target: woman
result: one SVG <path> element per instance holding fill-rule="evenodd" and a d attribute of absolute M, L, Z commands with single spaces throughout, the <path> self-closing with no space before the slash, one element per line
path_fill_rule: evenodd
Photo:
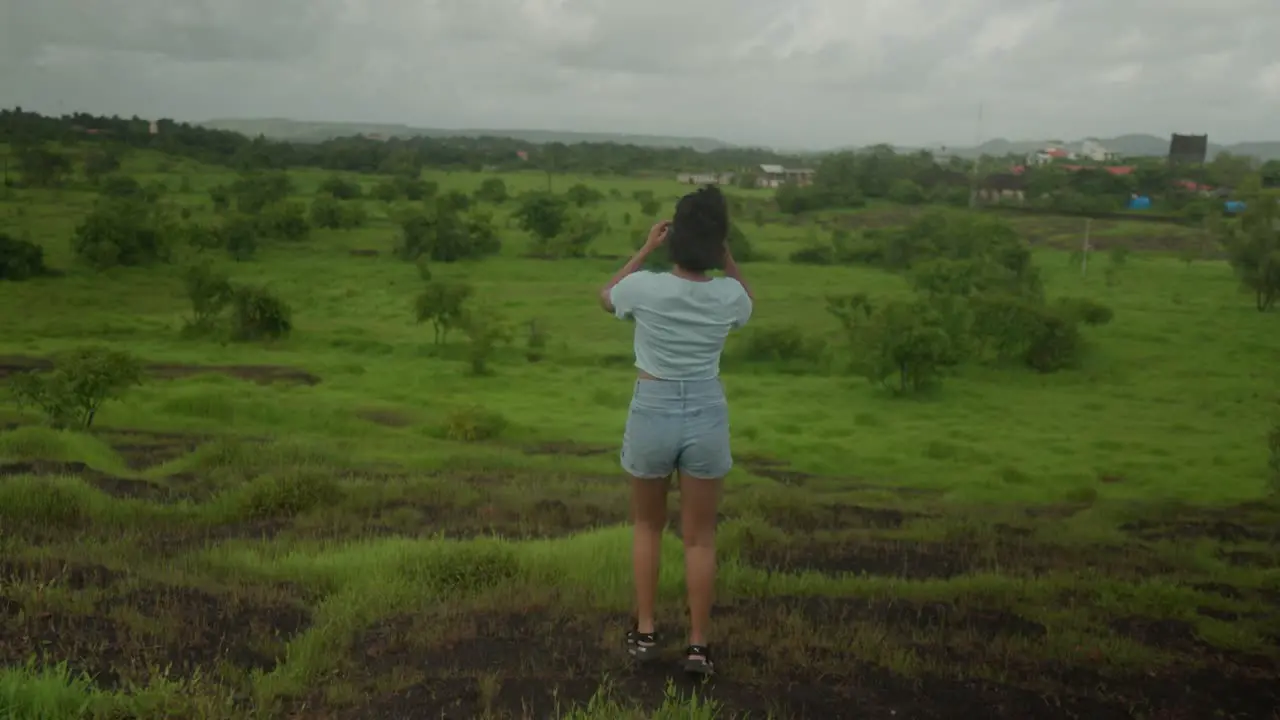
<path fill-rule="evenodd" d="M 637 611 L 636 624 L 627 636 L 628 652 L 639 661 L 657 658 L 654 616 L 662 533 L 666 523 L 666 497 L 672 472 L 679 473 L 682 529 L 691 630 L 683 665 L 688 672 L 711 676 L 713 669 L 707 633 L 716 580 L 715 529 L 722 480 L 732 466 L 727 402 L 719 378 L 719 359 L 729 330 L 743 327 L 752 315 L 753 297 L 727 246 L 729 219 L 725 198 L 717 188 L 709 185 L 678 200 L 673 221 L 654 224 L 644 245 L 600 291 L 601 306 L 619 318 L 635 320 L 634 348 L 638 377 L 628 416 L 621 455 L 621 467 L 632 476 L 633 566 Z M 667 273 L 640 271 L 647 257 L 665 242 L 674 267 Z M 709 277 L 708 271 L 723 268 L 725 277 Z"/>

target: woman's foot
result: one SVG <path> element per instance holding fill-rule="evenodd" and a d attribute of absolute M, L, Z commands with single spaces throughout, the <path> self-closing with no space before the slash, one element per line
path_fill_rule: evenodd
<path fill-rule="evenodd" d="M 705 678 L 715 675 L 709 646 L 703 645 L 691 645 L 686 649 L 683 664 L 684 670 L 688 673 Z"/>
<path fill-rule="evenodd" d="M 626 645 L 628 654 L 638 662 L 647 662 L 658 658 L 658 647 L 655 632 L 641 633 L 636 629 L 631 629 L 626 636 Z"/>

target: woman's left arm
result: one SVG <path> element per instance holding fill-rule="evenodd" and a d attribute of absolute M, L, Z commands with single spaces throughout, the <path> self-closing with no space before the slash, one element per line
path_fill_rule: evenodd
<path fill-rule="evenodd" d="M 609 313 L 617 314 L 617 309 L 612 296 L 614 288 L 624 279 L 637 271 L 642 267 L 647 256 L 664 241 L 670 225 L 670 221 L 664 221 L 656 224 L 652 227 L 644 245 L 613 276 L 600 291 L 599 298 L 602 308 Z"/>

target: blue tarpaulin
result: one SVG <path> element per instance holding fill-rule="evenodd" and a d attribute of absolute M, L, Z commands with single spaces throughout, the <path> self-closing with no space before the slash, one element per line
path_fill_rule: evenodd
<path fill-rule="evenodd" d="M 1230 200 L 1225 203 L 1225 208 L 1228 213 L 1236 213 L 1244 211 L 1246 209 L 1246 205 L 1244 202 L 1236 200 Z"/>
<path fill-rule="evenodd" d="M 1128 209 L 1133 210 L 1146 210 L 1152 208 L 1152 202 L 1149 196 L 1135 196 L 1129 202 Z"/>

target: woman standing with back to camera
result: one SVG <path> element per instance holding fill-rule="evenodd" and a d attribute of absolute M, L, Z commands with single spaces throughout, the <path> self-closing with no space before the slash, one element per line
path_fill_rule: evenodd
<path fill-rule="evenodd" d="M 719 360 L 729 331 L 744 326 L 752 315 L 753 297 L 727 246 L 729 223 L 726 199 L 717 187 L 707 186 L 678 200 L 673 221 L 654 224 L 644 245 L 599 293 L 604 310 L 635 322 L 634 349 L 638 374 L 623 441 L 620 465 L 632 476 L 633 564 L 637 620 L 626 638 L 628 651 L 636 660 L 654 660 L 658 655 L 654 616 L 659 570 L 661 535 L 666 525 L 666 497 L 672 472 L 679 473 L 682 533 L 691 628 L 683 665 L 687 672 L 710 676 L 713 671 L 708 634 L 716 577 L 715 532 L 722 481 L 732 466 L 727 400 L 719 376 Z M 669 273 L 640 270 L 647 256 L 665 242 L 673 265 Z M 712 269 L 723 269 L 725 277 L 709 277 Z"/>

